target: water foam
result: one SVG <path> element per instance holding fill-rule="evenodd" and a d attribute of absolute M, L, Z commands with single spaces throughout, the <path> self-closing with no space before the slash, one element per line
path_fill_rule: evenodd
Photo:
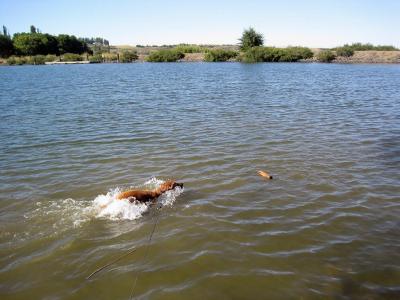
<path fill-rule="evenodd" d="M 137 203 L 139 202 L 130 203 L 128 199 L 118 200 L 116 197 L 120 190 L 119 188 L 112 190 L 105 195 L 99 195 L 93 200 L 92 207 L 94 211 L 94 216 L 97 218 L 106 218 L 112 220 L 133 220 L 141 217 L 148 209 L 148 205 L 144 203 Z"/>
<path fill-rule="evenodd" d="M 139 218 L 150 209 L 148 203 L 135 202 L 131 203 L 126 199 L 120 200 L 116 198 L 117 194 L 122 191 L 119 187 L 115 189 L 111 190 L 105 195 L 98 195 L 93 201 L 92 206 L 95 212 L 95 218 L 106 218 L 112 220 L 134 220 Z M 172 205 L 178 196 L 183 192 L 183 188 L 176 187 L 174 190 L 168 191 L 159 197 L 157 203 L 161 206 Z M 144 188 L 151 189 L 159 187 L 165 181 L 153 177 L 147 181 L 141 186 L 135 188 Z"/>
<path fill-rule="evenodd" d="M 64 230 L 71 227 L 78 227 L 87 222 L 94 219 L 123 220 L 133 220 L 138 219 L 144 215 L 150 208 L 150 203 L 143 203 L 137 202 L 131 203 L 126 199 L 120 200 L 116 198 L 117 194 L 123 190 L 119 186 L 104 194 L 98 195 L 94 200 L 82 201 L 75 200 L 71 198 L 46 202 L 37 202 L 34 209 L 24 215 L 26 219 L 33 220 L 36 225 L 40 227 L 41 223 L 52 224 L 53 230 Z M 176 187 L 174 190 L 168 191 L 158 198 L 157 204 L 162 207 L 173 205 L 177 197 L 183 192 L 183 188 Z M 130 188 L 144 188 L 151 189 L 159 187 L 164 181 L 153 177 L 142 185 Z"/>
<path fill-rule="evenodd" d="M 99 195 L 93 200 L 92 206 L 96 218 L 106 218 L 112 220 L 134 220 L 139 218 L 149 210 L 149 204 L 137 202 L 130 203 L 127 199 L 120 200 L 115 197 L 121 191 L 120 187 L 116 189 L 110 190 L 107 194 Z M 166 192 L 160 196 L 157 203 L 161 206 L 169 206 L 173 204 L 178 196 L 183 192 L 183 188 L 176 187 L 175 189 Z M 135 188 L 144 188 L 151 189 L 159 187 L 165 181 L 153 177 L 147 181 L 141 186 Z"/>

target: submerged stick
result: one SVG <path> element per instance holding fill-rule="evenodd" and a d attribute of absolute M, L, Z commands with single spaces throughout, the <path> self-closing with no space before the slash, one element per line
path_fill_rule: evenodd
<path fill-rule="evenodd" d="M 145 261 L 147 257 L 148 253 L 149 245 L 152 239 L 152 237 L 154 233 L 158 220 L 159 217 L 161 213 L 158 213 L 156 216 L 156 218 L 151 232 L 149 236 L 149 238 L 146 245 L 146 249 L 145 256 L 144 255 L 143 261 Z M 132 287 L 130 298 L 132 300 L 134 296 L 134 293 L 136 285 L 139 275 L 139 273 L 137 273 L 134 281 Z"/>
<path fill-rule="evenodd" d="M 107 267 L 115 263 L 121 259 L 132 253 L 136 251 L 136 248 L 131 248 L 130 251 L 120 256 L 116 259 L 97 269 L 90 274 L 86 279 L 87 280 L 94 276 L 94 275 L 98 273 Z"/>

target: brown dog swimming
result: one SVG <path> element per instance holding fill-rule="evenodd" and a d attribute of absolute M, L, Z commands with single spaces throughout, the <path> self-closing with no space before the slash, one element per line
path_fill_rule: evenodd
<path fill-rule="evenodd" d="M 178 183 L 173 180 L 167 180 L 166 182 L 162 183 L 159 187 L 152 190 L 146 190 L 136 189 L 128 190 L 120 193 L 115 197 L 120 200 L 123 199 L 128 199 L 131 203 L 135 201 L 144 202 L 153 201 L 167 191 L 172 190 L 176 187 L 184 188 L 183 187 L 183 183 Z"/>

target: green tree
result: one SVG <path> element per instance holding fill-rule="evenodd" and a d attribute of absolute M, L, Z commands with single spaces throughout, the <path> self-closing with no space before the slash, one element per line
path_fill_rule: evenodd
<path fill-rule="evenodd" d="M 89 50 L 86 43 L 83 41 L 78 40 L 74 35 L 70 35 L 62 34 L 60 36 L 59 34 L 57 38 L 58 42 L 58 46 L 60 54 L 69 53 L 74 53 L 81 54 L 88 51 Z"/>
<path fill-rule="evenodd" d="M 8 57 L 14 53 L 14 48 L 13 43 L 9 36 L 5 35 L 0 35 L 0 57 Z"/>
<path fill-rule="evenodd" d="M 58 45 L 58 41 L 56 37 L 52 35 L 48 34 L 40 34 L 42 39 L 42 41 L 46 50 L 45 53 L 41 53 L 44 54 L 54 54 L 58 55 L 59 53 Z"/>
<path fill-rule="evenodd" d="M 36 33 L 32 34 L 28 33 L 18 33 L 14 35 L 13 40 L 14 46 L 17 54 L 22 55 L 29 55 L 46 54 L 45 47 L 41 35 Z"/>
<path fill-rule="evenodd" d="M 2 29 L 4 37 L 5 36 L 10 37 L 10 35 L 6 26 L 3 25 L 3 29 Z"/>
<path fill-rule="evenodd" d="M 57 54 L 59 53 L 58 48 L 58 43 L 57 38 L 49 34 L 35 33 L 18 33 L 14 35 L 13 40 L 14 46 L 17 54 L 24 55 L 36 55 Z"/>
<path fill-rule="evenodd" d="M 32 34 L 37 33 L 36 28 L 34 25 L 31 25 L 30 28 L 30 33 Z"/>
<path fill-rule="evenodd" d="M 248 29 L 244 30 L 244 31 L 241 38 L 239 39 L 240 43 L 240 49 L 244 51 L 250 48 L 258 46 L 262 46 L 264 42 L 264 39 L 262 34 L 258 33 L 251 27 Z"/>

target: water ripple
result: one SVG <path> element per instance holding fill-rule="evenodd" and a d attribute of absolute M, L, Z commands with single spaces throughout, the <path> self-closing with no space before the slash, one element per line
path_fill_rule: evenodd
<path fill-rule="evenodd" d="M 0 73 L 0 239 L 0 279 L 3 299 L 83 299 L 127 299 L 134 276 L 140 273 L 136 293 L 138 299 L 186 299 L 190 298 L 231 299 L 267 298 L 271 299 L 314 298 L 362 299 L 399 298 L 400 266 L 399 204 L 400 184 L 399 168 L 400 138 L 399 66 L 314 64 L 141 64 L 3 67 Z M 165 206 L 160 210 L 125 205 L 116 207 L 101 217 L 93 199 L 113 202 L 113 193 L 119 188 L 139 186 L 154 176 L 161 179 L 174 178 L 185 183 L 185 192 L 161 199 Z M 136 251 L 89 281 L 83 280 L 92 271 L 135 246 Z M 267 182 L 256 174 L 258 169 L 265 169 L 275 177 Z M 151 243 L 147 245 L 157 214 L 159 219 Z"/>

